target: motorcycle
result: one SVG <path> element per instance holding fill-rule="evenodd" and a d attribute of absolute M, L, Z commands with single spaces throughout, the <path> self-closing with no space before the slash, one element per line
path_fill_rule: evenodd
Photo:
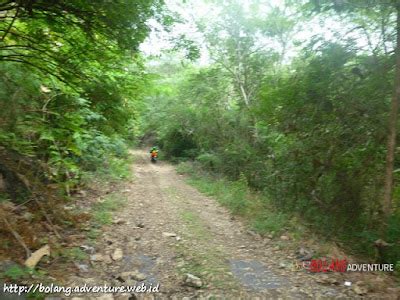
<path fill-rule="evenodd" d="M 156 153 L 152 153 L 151 156 L 151 161 L 152 163 L 156 163 L 157 162 L 158 154 Z"/>

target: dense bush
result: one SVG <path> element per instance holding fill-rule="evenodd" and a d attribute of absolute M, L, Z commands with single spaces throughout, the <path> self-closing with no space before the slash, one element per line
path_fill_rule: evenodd
<path fill-rule="evenodd" d="M 243 177 L 250 187 L 267 194 L 272 203 L 284 214 L 300 216 L 322 234 L 369 255 L 374 255 L 373 242 L 380 237 L 391 244 L 383 259 L 393 261 L 399 260 L 399 215 L 399 186 L 395 187 L 392 216 L 386 222 L 382 217 L 382 199 L 384 182 L 388 116 L 393 89 L 394 59 L 393 54 L 380 48 L 371 52 L 355 47 L 354 39 L 338 38 L 334 41 L 315 36 L 289 63 L 283 64 L 280 56 L 258 50 L 256 39 L 261 34 L 253 23 L 238 23 L 240 18 L 246 18 L 236 11 L 232 20 L 232 7 L 225 7 L 222 13 L 226 23 L 207 26 L 203 29 L 214 63 L 204 68 L 176 68 L 174 77 L 157 81 L 158 95 L 149 99 L 145 130 L 157 133 L 159 143 L 168 156 L 194 159 L 204 168 L 223 175 L 235 182 Z M 360 18 L 367 18 L 372 25 L 377 20 L 375 15 L 364 15 L 361 11 Z M 400 161 L 395 160 L 395 183 L 398 183 L 398 169 Z M 225 37 L 215 31 L 214 25 L 225 31 Z M 368 29 L 372 33 L 381 29 L 372 26 Z M 383 9 L 375 14 L 394 13 Z M 241 53 L 231 45 L 241 45 Z M 350 19 L 357 24 L 362 19 Z M 153 71 L 160 73 L 161 65 Z M 238 34 L 242 30 L 246 36 Z"/>
<path fill-rule="evenodd" d="M 1 22 L 0 61 L 0 149 L 3 150 L 0 161 L 0 174 L 9 187 L 18 178 L 24 178 L 20 186 L 28 190 L 35 186 L 56 185 L 69 194 L 74 187 L 80 183 L 82 173 L 113 165 L 118 169 L 118 160 L 127 155 L 126 141 L 135 137 L 137 130 L 137 116 L 140 104 L 145 94 L 146 77 L 138 48 L 150 31 L 145 21 L 156 14 L 160 22 L 164 18 L 160 13 L 161 1 L 142 1 L 129 0 L 116 3 L 108 1 L 91 2 L 87 1 L 54 1 L 50 3 L 43 1 L 8 1 L 0 5 Z M 18 159 L 30 164 L 40 164 L 40 171 L 26 171 L 38 169 L 35 165 L 24 170 L 18 167 Z M 16 198 L 11 195 L 3 195 L 2 198 Z"/>

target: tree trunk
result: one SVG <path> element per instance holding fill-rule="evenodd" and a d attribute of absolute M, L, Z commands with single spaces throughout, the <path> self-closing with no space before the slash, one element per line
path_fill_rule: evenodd
<path fill-rule="evenodd" d="M 396 63 L 395 70 L 394 91 L 391 103 L 391 107 L 389 121 L 389 130 L 387 146 L 386 165 L 386 171 L 382 209 L 386 222 L 389 217 L 391 213 L 392 204 L 393 184 L 393 174 L 394 164 L 396 145 L 397 123 L 400 98 L 400 4 L 397 0 L 396 7 L 397 14 L 396 33 L 396 47 L 395 51 Z"/>

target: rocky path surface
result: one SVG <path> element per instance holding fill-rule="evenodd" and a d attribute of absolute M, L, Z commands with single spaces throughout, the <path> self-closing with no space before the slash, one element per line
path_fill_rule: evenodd
<path fill-rule="evenodd" d="M 107 227 L 97 243 L 97 247 L 91 257 L 91 268 L 70 278 L 69 285 L 94 285 L 107 284 L 112 286 L 123 285 L 145 284 L 155 287 L 159 284 L 159 293 L 110 294 L 96 295 L 96 299 L 352 299 L 356 298 L 387 299 L 397 299 L 397 294 L 380 291 L 371 294 L 366 287 L 364 292 L 344 285 L 347 274 L 314 274 L 292 267 L 296 254 L 285 250 L 285 244 L 291 242 L 284 239 L 263 238 L 250 231 L 214 200 L 205 196 L 192 187 L 186 184 L 183 177 L 175 172 L 174 167 L 165 162 L 149 163 L 147 154 L 143 151 L 138 150 L 131 152 L 135 157 L 133 169 L 135 179 L 126 191 L 127 199 L 126 203 L 114 216 L 114 224 Z M 84 299 L 90 297 L 81 295 L 76 299 Z"/>

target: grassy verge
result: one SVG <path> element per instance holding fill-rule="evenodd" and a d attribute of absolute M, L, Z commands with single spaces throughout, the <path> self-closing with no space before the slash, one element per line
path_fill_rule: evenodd
<path fill-rule="evenodd" d="M 176 243 L 176 252 L 178 255 L 178 273 L 182 275 L 189 273 L 201 278 L 205 284 L 202 288 L 234 289 L 238 288 L 238 283 L 231 273 L 226 260 L 226 255 L 222 247 L 215 244 L 212 234 L 197 213 L 185 208 L 181 207 L 179 212 L 179 216 L 185 226 L 182 227 L 183 231 L 181 234 L 186 243 Z M 168 193 L 170 200 L 179 202 L 184 201 L 179 195 L 179 191 L 174 188 L 168 188 L 164 191 Z"/>
<path fill-rule="evenodd" d="M 191 185 L 197 188 L 200 192 L 213 197 L 220 203 L 230 209 L 233 214 L 241 216 L 249 225 L 252 230 L 262 235 L 269 235 L 278 236 L 285 232 L 289 232 L 295 243 L 299 244 L 306 240 L 312 243 L 315 251 L 314 257 L 319 257 L 330 256 L 336 251 L 343 252 L 335 247 L 333 243 L 322 235 L 309 229 L 306 223 L 296 216 L 283 213 L 274 208 L 266 195 L 252 191 L 248 186 L 246 181 L 243 177 L 237 181 L 231 181 L 206 172 L 192 164 L 187 162 L 182 162 L 177 167 L 178 173 L 189 175 L 187 181 Z M 348 252 L 364 259 L 371 258 L 356 250 L 357 245 L 353 246 L 354 240 L 346 240 L 349 246 L 342 245 Z M 400 260 L 395 263 L 395 270 L 394 275 L 400 278 Z M 319 243 L 313 243 L 315 239 Z"/>
<path fill-rule="evenodd" d="M 84 184 L 95 190 L 99 191 L 103 193 L 105 189 L 109 189 L 113 186 L 118 185 L 133 179 L 133 175 L 131 171 L 131 166 L 133 162 L 133 157 L 129 155 L 122 158 L 111 157 L 101 166 L 96 171 L 85 173 L 83 179 Z M 92 205 L 91 210 L 91 220 L 92 218 L 91 226 L 87 233 L 87 237 L 92 241 L 96 240 L 101 233 L 101 227 L 104 225 L 110 225 L 112 222 L 112 217 L 113 213 L 123 206 L 126 201 L 119 192 L 112 191 L 112 193 L 107 195 L 103 198 Z"/>
<path fill-rule="evenodd" d="M 180 211 L 180 218 L 185 222 L 185 232 L 182 237 L 187 241 L 196 241 L 196 244 L 192 245 L 185 243 L 178 243 L 176 246 L 178 255 L 182 258 L 182 264 L 178 270 L 181 274 L 190 273 L 206 280 L 206 287 L 211 288 L 213 287 L 221 289 L 235 289 L 239 285 L 230 272 L 229 266 L 227 265 L 225 253 L 218 247 L 213 244 L 213 239 L 211 234 L 198 216 L 191 211 L 187 210 Z M 192 239 L 194 235 L 196 238 Z"/>
<path fill-rule="evenodd" d="M 206 195 L 214 197 L 218 202 L 225 206 L 235 215 L 243 217 L 249 224 L 252 230 L 262 235 L 269 234 L 276 236 L 290 229 L 294 236 L 301 237 L 302 228 L 295 225 L 296 220 L 283 213 L 276 211 L 269 203 L 268 197 L 260 193 L 256 193 L 250 190 L 244 176 L 237 181 L 230 181 L 223 178 L 219 178 L 207 173 L 203 172 L 189 163 L 180 163 L 177 168 L 178 173 L 189 175 L 187 182 Z"/>

